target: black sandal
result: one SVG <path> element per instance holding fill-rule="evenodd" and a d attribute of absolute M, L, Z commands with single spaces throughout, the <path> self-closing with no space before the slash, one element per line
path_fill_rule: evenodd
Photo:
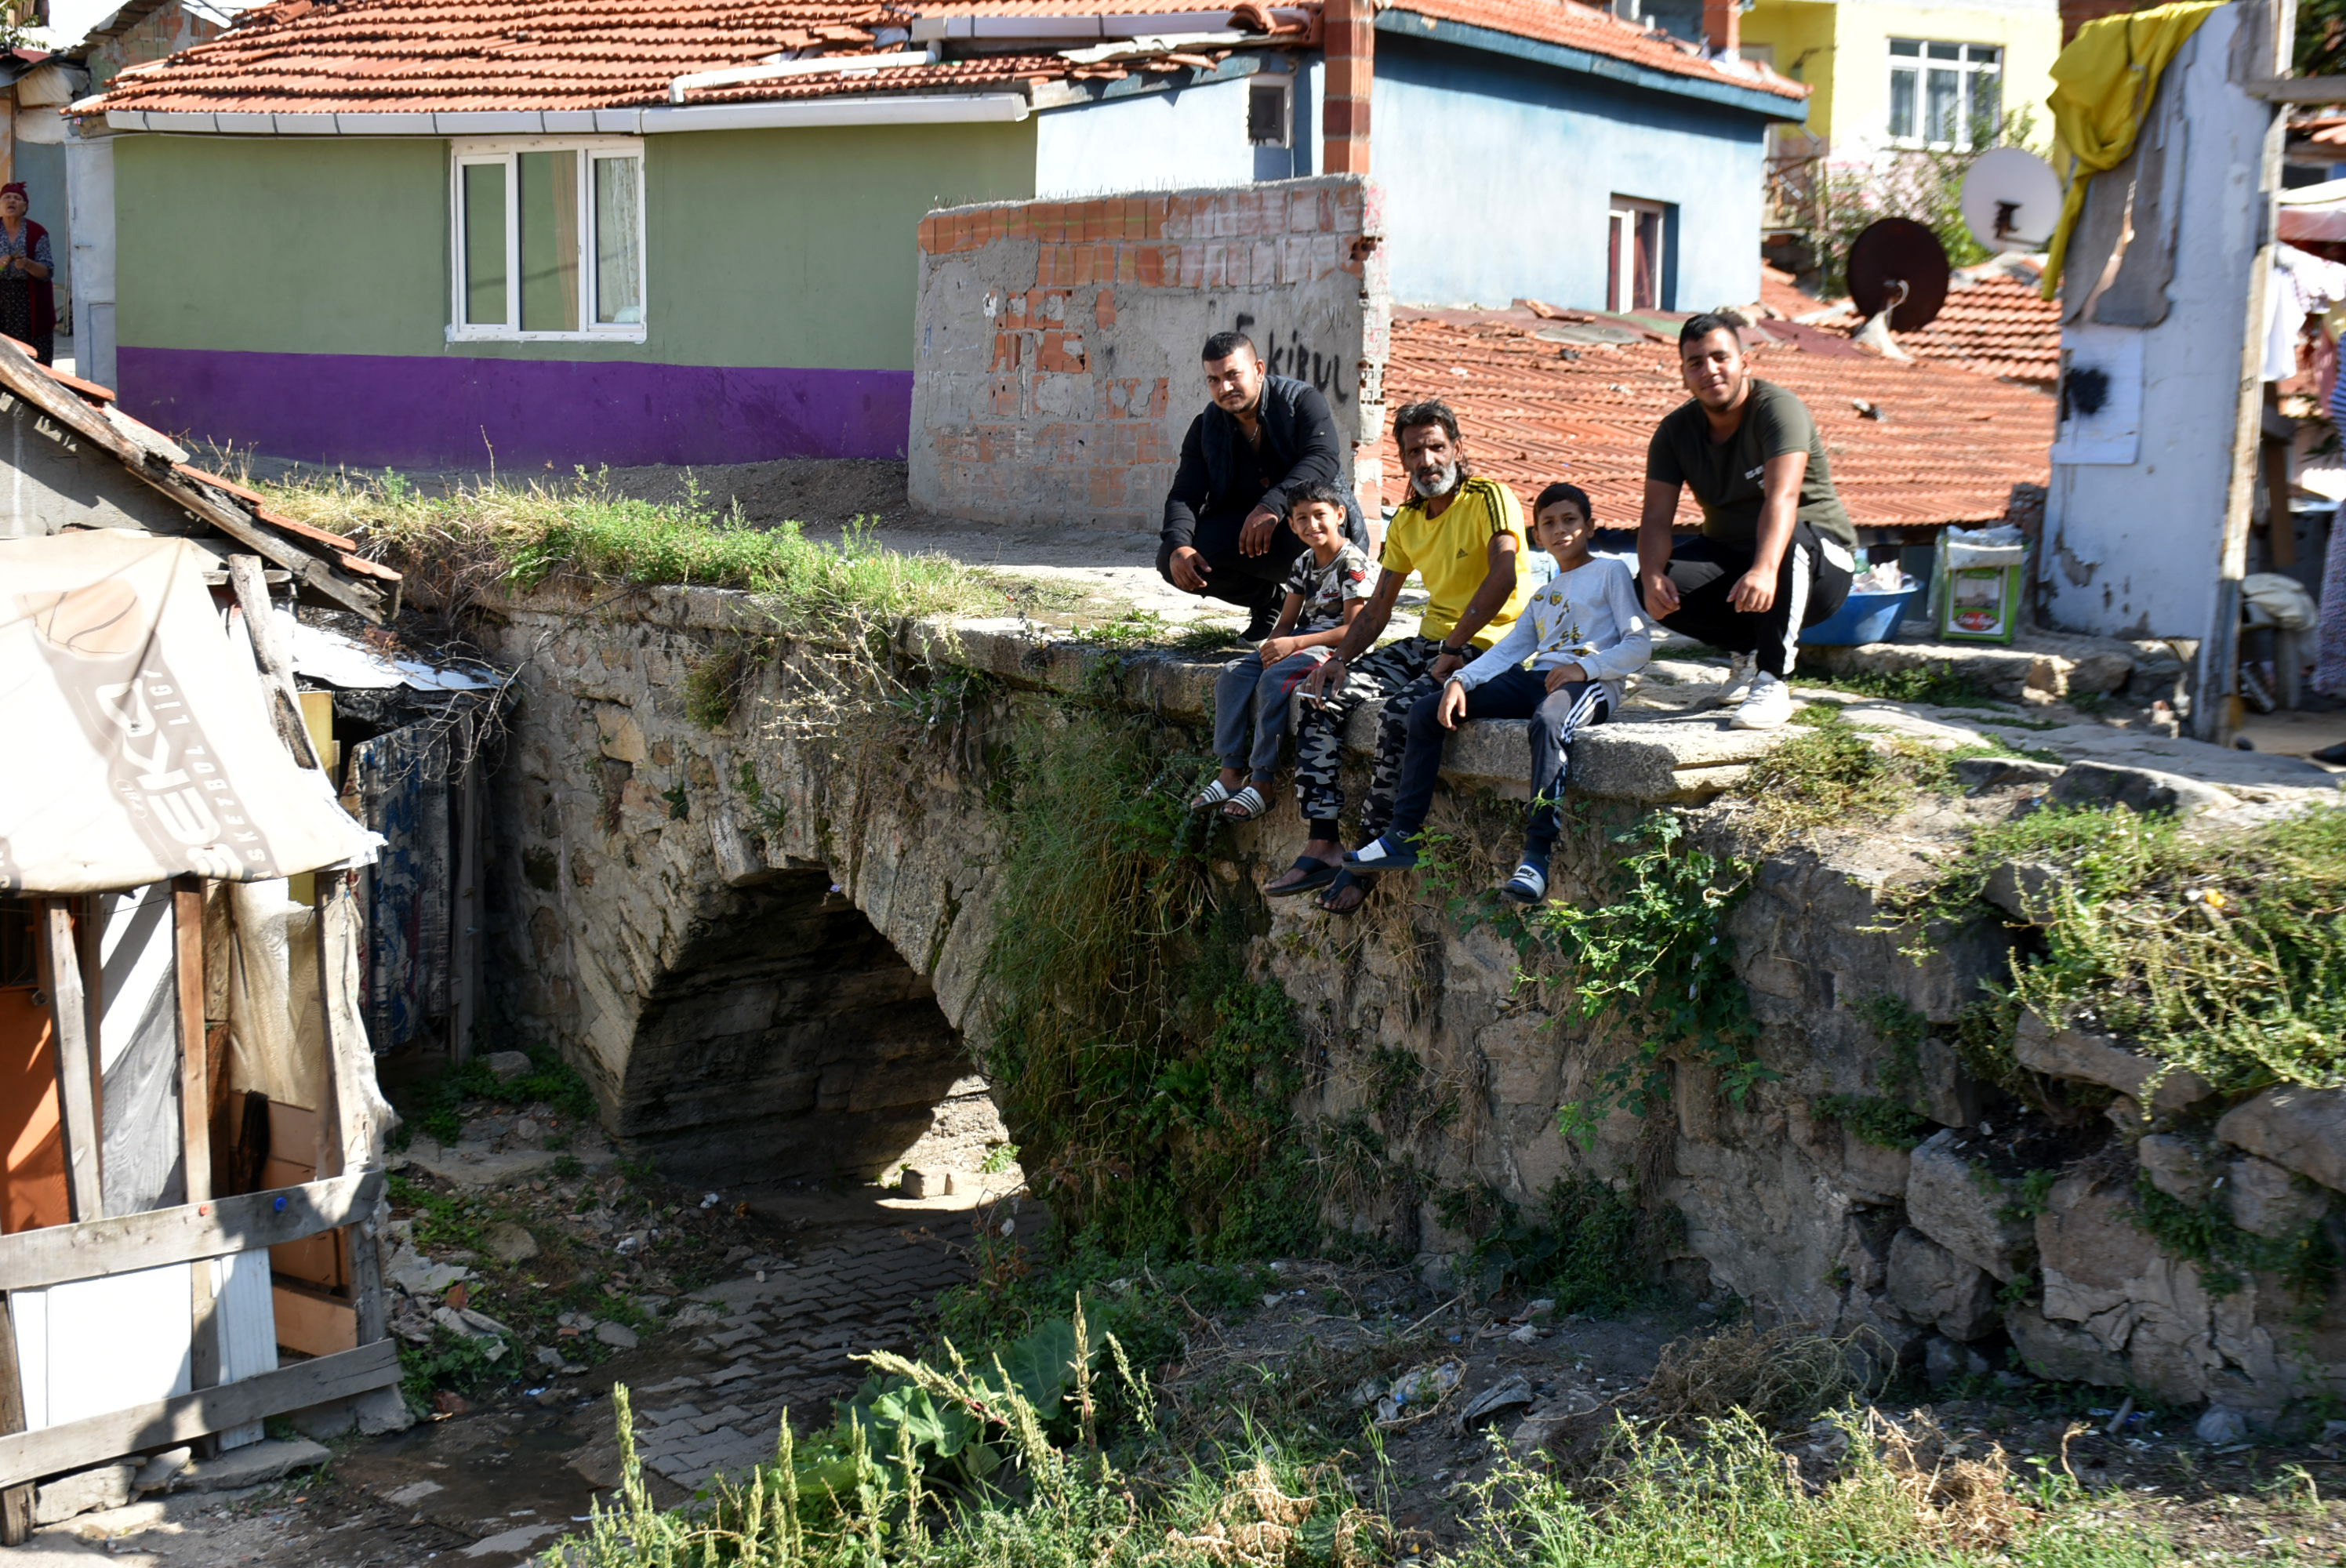
<path fill-rule="evenodd" d="M 1342 873 L 1339 868 L 1307 855 L 1298 857 L 1290 869 L 1310 873 L 1300 881 L 1282 886 L 1265 885 L 1263 891 L 1266 897 L 1277 898 L 1296 896 L 1317 891 L 1336 882 Z"/>
<path fill-rule="evenodd" d="M 1315 901 L 1315 905 L 1324 912 L 1341 916 L 1356 913 L 1365 901 L 1371 890 L 1372 878 L 1362 876 L 1351 869 L 1346 869 L 1332 879 Z M 1346 891 L 1358 888 L 1362 901 L 1344 909 L 1334 908 L 1331 901 Z"/>

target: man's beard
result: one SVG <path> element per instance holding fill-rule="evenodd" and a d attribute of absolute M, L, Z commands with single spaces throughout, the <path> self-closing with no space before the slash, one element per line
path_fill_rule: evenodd
<path fill-rule="evenodd" d="M 1457 486 L 1463 472 L 1458 464 L 1454 463 L 1442 467 L 1432 481 L 1413 473 L 1410 484 L 1420 498 L 1433 499 L 1449 494 Z"/>

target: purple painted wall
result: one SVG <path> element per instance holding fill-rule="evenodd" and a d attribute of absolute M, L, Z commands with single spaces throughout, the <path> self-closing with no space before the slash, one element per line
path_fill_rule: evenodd
<path fill-rule="evenodd" d="M 907 448 L 913 382 L 911 372 L 688 366 L 624 361 L 298 354 L 125 347 L 118 351 L 119 390 L 126 411 L 164 432 L 246 446 L 274 456 L 366 467 L 480 469 L 489 466 L 491 448 L 500 469 L 733 463 L 798 457 L 899 459 Z"/>

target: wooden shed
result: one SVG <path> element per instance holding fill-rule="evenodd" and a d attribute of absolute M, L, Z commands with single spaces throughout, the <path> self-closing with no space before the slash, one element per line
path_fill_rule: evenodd
<path fill-rule="evenodd" d="M 393 1388 L 401 1371 L 385 1328 L 376 1243 L 387 1125 L 365 1026 L 356 880 L 378 842 L 336 800 L 328 717 L 294 690 L 271 587 L 379 618 L 392 605 L 397 577 L 354 559 L 344 542 L 270 518 L 257 499 L 190 469 L 168 443 L 0 340 L 0 428 L 17 421 L 13 459 L 1 459 L 0 720 L 16 755 L 0 773 L 0 1537 L 14 1544 L 30 1532 L 36 1481 L 181 1445 L 230 1447 L 260 1438 L 263 1419 Z"/>

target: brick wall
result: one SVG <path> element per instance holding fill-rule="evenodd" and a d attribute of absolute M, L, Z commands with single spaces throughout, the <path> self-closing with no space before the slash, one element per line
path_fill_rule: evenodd
<path fill-rule="evenodd" d="M 1382 479 L 1378 458 L 1389 317 L 1379 193 L 1363 178 L 1331 176 L 1230 188 L 942 209 L 923 220 L 910 464 L 911 499 L 923 508 L 972 520 L 1156 529 L 1188 424 L 1207 404 L 1198 350 L 1213 331 L 1239 328 L 1256 339 L 1273 372 L 1311 381 L 1327 395 L 1346 439 L 1355 444 L 1353 481 L 1372 508 Z"/>

